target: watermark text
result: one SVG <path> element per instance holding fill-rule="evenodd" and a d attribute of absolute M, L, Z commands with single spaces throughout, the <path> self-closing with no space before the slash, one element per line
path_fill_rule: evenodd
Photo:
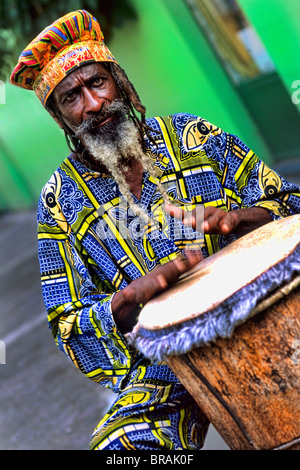
<path fill-rule="evenodd" d="M 0 340 L 0 365 L 2 364 L 6 364 L 6 346 L 4 341 Z"/>
<path fill-rule="evenodd" d="M 4 82 L 0 80 L 0 104 L 6 104 L 6 89 L 5 84 Z"/>
<path fill-rule="evenodd" d="M 296 365 L 300 364 L 300 339 L 298 340 L 294 340 L 292 344 L 292 348 L 295 350 L 293 354 L 292 355 L 292 360 L 295 365 Z"/>
<path fill-rule="evenodd" d="M 100 220 L 97 225 L 96 232 L 99 238 L 103 240 L 116 238 L 121 239 L 131 238 L 132 240 L 145 239 L 152 240 L 164 237 L 169 238 L 173 233 L 177 239 L 193 239 L 203 237 L 204 205 L 199 205 L 193 208 L 193 211 L 187 211 L 177 214 L 176 218 L 165 212 L 162 205 L 158 205 L 148 214 L 149 218 L 149 225 L 140 217 L 134 214 L 132 210 L 128 209 L 128 205 L 125 199 L 121 200 L 118 205 L 108 210 L 103 206 L 97 209 L 97 212 L 100 216 Z"/>

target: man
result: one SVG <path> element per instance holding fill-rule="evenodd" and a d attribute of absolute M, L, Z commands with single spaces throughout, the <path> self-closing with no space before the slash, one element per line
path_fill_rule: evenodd
<path fill-rule="evenodd" d="M 275 219 L 300 212 L 300 188 L 287 182 L 269 168 L 237 138 L 196 116 L 182 114 L 145 120 L 145 110 L 133 86 L 104 43 L 99 24 L 87 11 L 75 11 L 61 18 L 43 31 L 22 53 L 11 79 L 12 83 L 35 91 L 42 103 L 65 133 L 72 153 L 63 162 L 42 190 L 38 213 L 39 231 L 39 255 L 43 292 L 50 328 L 58 346 L 86 376 L 116 392 L 116 401 L 94 431 L 90 445 L 91 449 L 199 449 L 203 444 L 208 425 L 207 419 L 165 363 L 152 364 L 128 343 L 125 336 L 135 325 L 141 306 L 160 292 L 176 282 L 179 276 L 195 266 L 201 259 L 217 251 L 244 233 Z M 204 207 L 203 236 L 195 217 L 197 206 Z"/>

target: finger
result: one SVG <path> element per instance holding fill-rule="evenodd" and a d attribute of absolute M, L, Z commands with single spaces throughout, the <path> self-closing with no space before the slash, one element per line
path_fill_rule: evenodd
<path fill-rule="evenodd" d="M 172 216 L 172 217 L 177 218 L 181 218 L 182 216 L 182 209 L 171 204 L 165 204 L 164 206 L 164 210 Z"/>
<path fill-rule="evenodd" d="M 155 278 L 155 282 L 161 287 L 165 288 L 173 284 L 178 280 L 179 276 L 187 271 L 192 262 L 185 257 L 179 257 L 155 269 L 151 274 Z"/>
<path fill-rule="evenodd" d="M 229 213 L 225 213 L 225 215 L 220 221 L 220 233 L 224 235 L 228 235 L 233 232 L 236 226 L 235 221 L 234 212 L 227 212 Z"/>
<path fill-rule="evenodd" d="M 204 256 L 200 248 L 196 249 L 189 248 L 190 249 L 186 249 L 184 252 L 187 258 L 193 261 L 193 262 L 197 262 L 197 261 L 205 259 L 204 258 Z"/>
<path fill-rule="evenodd" d="M 179 258 L 173 261 L 174 265 L 176 265 L 176 269 L 178 270 L 178 276 L 188 271 L 201 261 L 203 259 L 203 255 L 201 251 L 199 250 L 192 250 L 188 249 L 184 251 L 185 258 Z"/>
<path fill-rule="evenodd" d="M 226 235 L 230 234 L 232 230 L 230 229 L 231 225 L 229 224 L 225 221 L 221 221 L 220 224 L 219 229 L 219 233 L 222 235 Z"/>
<path fill-rule="evenodd" d="M 217 233 L 223 235 L 227 235 L 233 231 L 234 227 L 234 217 L 232 216 L 232 212 L 226 212 L 225 210 L 213 207 L 209 207 L 205 209 L 205 211 L 203 229 L 205 233 L 213 234 Z"/>
<path fill-rule="evenodd" d="M 156 279 L 158 284 L 158 289 L 164 290 L 168 287 L 168 283 L 164 275 L 160 274 L 159 274 Z"/>
<path fill-rule="evenodd" d="M 213 233 L 212 231 L 214 227 L 214 223 L 213 223 L 216 212 L 220 211 L 219 210 L 218 208 L 212 206 L 208 206 L 204 208 L 204 218 L 202 228 L 203 226 L 203 231 L 207 233 Z"/>
<path fill-rule="evenodd" d="M 204 220 L 203 227 L 204 232 L 211 234 L 215 233 L 219 233 L 220 223 L 221 220 L 225 214 L 222 210 L 215 208 L 210 207 L 209 210 L 205 210 Z"/>
<path fill-rule="evenodd" d="M 204 258 L 203 254 L 201 250 L 194 250 L 188 249 L 184 251 L 186 258 L 185 262 L 186 270 L 186 271 L 192 268 L 204 259 Z"/>
<path fill-rule="evenodd" d="M 179 207 L 169 204 L 165 204 L 164 209 L 165 207 L 165 211 L 178 220 L 182 221 L 183 224 L 192 227 L 194 230 L 196 226 L 196 219 L 194 211 L 186 211 L 183 209 Z"/>

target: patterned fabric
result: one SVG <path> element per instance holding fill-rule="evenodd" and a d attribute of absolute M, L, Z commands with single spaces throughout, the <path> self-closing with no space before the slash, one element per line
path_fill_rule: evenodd
<path fill-rule="evenodd" d="M 143 363 L 133 374 L 129 383 L 120 394 L 115 402 L 96 428 L 90 442 L 90 449 L 95 450 L 156 450 L 160 448 L 166 450 L 180 450 L 185 449 L 194 450 L 202 447 L 208 427 L 208 421 L 191 397 L 180 383 L 174 381 L 174 377 L 166 365 L 161 365 L 163 380 L 158 377 L 150 381 L 146 374 L 147 365 Z"/>
<path fill-rule="evenodd" d="M 144 384 L 155 384 L 155 397 L 163 395 L 161 387 L 178 381 L 164 364 L 149 364 L 143 356 L 128 345 L 126 338 L 117 329 L 110 308 L 112 295 L 135 279 L 153 270 L 157 264 L 173 260 L 184 247 L 200 247 L 206 257 L 217 251 L 236 239 L 233 233 L 229 236 L 202 234 L 182 225 L 180 221 L 169 218 L 161 211 L 162 198 L 157 189 L 155 180 L 144 174 L 141 203 L 155 222 L 146 227 L 128 208 L 114 180 L 107 176 L 92 171 L 73 159 L 66 158 L 43 189 L 39 205 L 38 220 L 39 255 L 43 293 L 50 329 L 58 346 L 86 376 L 118 393 L 122 392 L 138 371 L 143 374 Z M 157 176 L 168 191 L 171 200 L 191 210 L 197 204 L 210 205 L 227 211 L 250 207 L 265 207 L 275 219 L 300 212 L 300 188 L 286 181 L 268 167 L 238 138 L 196 116 L 185 114 L 177 114 L 172 116 L 148 119 L 147 123 L 157 132 L 152 132 L 157 145 L 146 139 L 147 152 L 157 172 Z M 147 422 L 152 397 L 145 391 L 139 407 Z M 108 427 L 102 423 L 100 427 L 105 434 L 104 442 L 97 430 L 92 446 L 108 442 Z M 120 426 L 132 423 L 137 411 L 131 408 Z M 115 407 L 108 415 L 109 422 L 119 427 Z M 171 404 L 174 397 L 171 392 L 167 396 Z M 176 422 L 182 409 L 173 415 Z M 176 446 L 180 447 L 181 443 L 174 436 Z M 154 428 L 152 435 L 160 442 Z"/>
<path fill-rule="evenodd" d="M 45 106 L 47 100 L 54 89 L 67 75 L 80 65 L 91 63 L 91 62 L 116 61 L 104 42 L 104 37 L 97 20 L 84 10 L 79 10 L 70 13 L 62 17 L 46 28 L 27 46 L 20 56 L 17 64 L 11 76 L 11 83 L 29 90 L 34 90 L 40 101 Z"/>

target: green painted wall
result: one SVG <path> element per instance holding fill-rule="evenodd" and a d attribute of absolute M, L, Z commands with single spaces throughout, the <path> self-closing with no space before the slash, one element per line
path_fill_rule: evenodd
<path fill-rule="evenodd" d="M 296 92 L 300 89 L 300 57 L 299 53 L 300 47 L 300 4 L 299 0 L 239 0 L 239 3 L 246 15 L 256 29 L 267 49 L 276 67 L 277 71 L 281 78 L 299 111 L 300 111 L 300 92 Z"/>
<path fill-rule="evenodd" d="M 6 83 L 5 103 L 0 106 L 0 204 L 3 199 L 2 209 L 21 209 L 36 205 L 42 187 L 60 163 L 63 157 L 69 153 L 63 134 L 54 121 L 41 105 L 33 92 L 24 90 Z"/>
<path fill-rule="evenodd" d="M 236 134 L 268 163 L 273 159 L 259 131 L 197 26 L 183 0 L 132 0 L 138 15 L 138 20 L 127 24 L 121 29 L 117 30 L 109 46 L 135 85 L 147 109 L 147 116 L 162 115 L 178 112 L 197 113 L 228 131 Z M 6 104 L 0 106 L 0 209 L 21 209 L 36 205 L 41 188 L 62 160 L 69 152 L 62 132 L 41 105 L 33 93 L 8 85 L 6 85 Z"/>
<path fill-rule="evenodd" d="M 219 62 L 202 34 L 183 0 L 154 0 L 149 1 L 132 0 L 138 13 L 139 19 L 137 23 L 129 24 L 115 34 L 114 39 L 110 45 L 121 65 L 125 67 L 147 108 L 147 115 L 150 116 L 181 112 L 195 113 L 209 120 L 227 131 L 237 134 L 242 139 L 267 162 L 271 162 L 272 158 L 268 149 L 258 129 L 253 122 L 235 89 L 232 85 Z"/>

